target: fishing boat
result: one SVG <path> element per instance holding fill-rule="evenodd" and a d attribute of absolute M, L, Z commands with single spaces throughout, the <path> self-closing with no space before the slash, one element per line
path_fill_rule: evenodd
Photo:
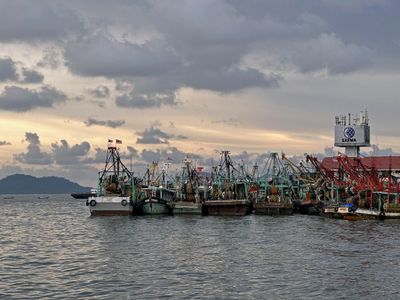
<path fill-rule="evenodd" d="M 175 200 L 172 205 L 173 210 L 173 214 L 178 215 L 178 214 L 201 215 L 202 213 L 202 207 L 203 203 L 207 197 L 208 185 L 208 181 L 205 177 L 201 178 L 201 173 L 203 169 L 200 167 L 196 168 L 193 161 L 186 157 L 183 162 L 182 171 L 180 175 L 178 175 L 176 179 L 177 193 Z M 203 185 L 200 184 L 203 182 Z"/>
<path fill-rule="evenodd" d="M 243 216 L 251 213 L 252 206 L 248 196 L 248 183 L 234 176 L 240 173 L 235 167 L 230 157 L 230 151 L 222 151 L 221 154 L 220 164 L 213 168 L 211 189 L 210 192 L 210 199 L 205 200 L 203 207 L 203 213 L 207 215 L 220 216 Z"/>
<path fill-rule="evenodd" d="M 89 197 L 96 196 L 97 194 L 97 189 L 93 188 L 89 191 L 91 192 L 85 193 L 72 193 L 71 196 L 76 199 L 88 199 Z"/>
<path fill-rule="evenodd" d="M 277 187 L 272 185 L 271 190 L 271 194 L 267 195 L 266 198 L 257 201 L 254 205 L 254 214 L 271 215 L 289 215 L 293 214 L 293 204 L 289 198 L 283 197 L 282 198 Z"/>
<path fill-rule="evenodd" d="M 301 161 L 298 165 L 294 163 L 283 154 L 281 159 L 285 161 L 287 167 L 290 168 L 291 172 L 294 177 L 292 181 L 293 198 L 292 200 L 294 213 L 297 213 L 309 215 L 321 215 L 323 208 L 333 202 L 334 192 L 333 190 L 336 188 L 333 184 L 332 174 L 319 162 L 317 158 L 306 154 L 305 161 Z"/>
<path fill-rule="evenodd" d="M 140 189 L 138 197 L 134 203 L 135 211 L 137 214 L 148 215 L 163 215 L 172 213 L 172 204 L 175 197 L 176 191 L 173 189 L 172 180 L 168 173 L 169 163 L 165 163 L 160 173 L 158 172 L 159 166 L 159 162 L 153 162 L 146 172 L 145 178 L 141 181 L 145 183 Z"/>
<path fill-rule="evenodd" d="M 333 173 L 333 183 L 336 187 L 336 198 L 334 203 L 323 210 L 325 216 L 350 220 L 375 219 L 400 218 L 400 187 L 399 178 L 392 174 L 390 159 L 388 170 L 379 173 L 374 165 L 366 165 L 360 157 L 349 157 L 343 154 L 339 154 L 335 159 L 339 170 Z"/>
<path fill-rule="evenodd" d="M 370 199 L 349 199 L 347 203 L 340 204 L 335 206 L 331 206 L 324 209 L 324 214 L 329 217 L 348 220 L 358 220 L 377 219 L 381 220 L 388 219 L 400 219 L 400 196 L 399 192 L 375 191 L 368 198 Z"/>
<path fill-rule="evenodd" d="M 254 214 L 275 215 L 291 215 L 293 212 L 293 207 L 292 198 L 294 195 L 294 191 L 292 188 L 292 184 L 287 169 L 279 158 L 278 153 L 270 153 L 266 161 L 265 167 L 262 173 L 266 172 L 259 181 L 259 186 L 260 188 L 254 206 Z"/>
<path fill-rule="evenodd" d="M 121 160 L 121 159 L 117 145 L 123 143 L 118 139 L 116 140 L 108 140 L 108 144 L 106 158 L 105 166 L 103 170 L 99 172 L 97 194 L 96 196 L 91 196 L 87 199 L 86 204 L 90 208 L 90 212 L 92 216 L 100 215 L 104 216 L 127 215 L 131 215 L 133 212 L 133 199 L 135 199 L 135 180 L 132 171 L 128 170 Z"/>
<path fill-rule="evenodd" d="M 172 213 L 172 202 L 175 196 L 175 191 L 165 188 L 161 186 L 152 186 L 148 187 L 144 187 L 142 190 L 142 194 L 144 195 L 135 205 L 136 210 L 138 214 L 149 215 L 163 215 Z"/>

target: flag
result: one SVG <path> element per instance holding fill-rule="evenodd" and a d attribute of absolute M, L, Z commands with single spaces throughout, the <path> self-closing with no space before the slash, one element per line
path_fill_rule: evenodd
<path fill-rule="evenodd" d="M 122 140 L 116 139 L 116 144 L 122 144 Z"/>
<path fill-rule="evenodd" d="M 115 148 L 115 144 L 114 140 L 110 139 L 108 139 L 108 146 L 107 144 L 108 148 L 108 149 L 112 149 Z"/>

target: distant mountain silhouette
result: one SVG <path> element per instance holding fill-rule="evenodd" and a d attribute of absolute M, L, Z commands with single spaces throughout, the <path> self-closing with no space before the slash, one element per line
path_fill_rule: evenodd
<path fill-rule="evenodd" d="M 0 194 L 51 194 L 74 193 L 83 193 L 91 191 L 89 187 L 83 187 L 78 184 L 61 177 L 56 177 L 52 176 L 48 177 L 40 177 L 40 178 L 28 175 L 18 174 L 14 174 L 6 177 L 0 180 Z"/>

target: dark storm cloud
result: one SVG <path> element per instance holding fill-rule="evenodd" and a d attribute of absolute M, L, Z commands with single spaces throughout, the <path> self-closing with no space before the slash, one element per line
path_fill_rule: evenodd
<path fill-rule="evenodd" d="M 73 145 L 64 139 L 51 144 L 51 152 L 42 151 L 39 135 L 37 133 L 25 132 L 25 141 L 28 142 L 27 151 L 23 153 L 14 154 L 14 159 L 18 162 L 28 165 L 49 165 L 49 169 L 43 169 L 44 173 L 48 172 L 53 175 L 55 171 L 59 174 L 64 174 L 70 171 L 79 178 L 88 181 L 81 175 L 79 175 L 79 169 L 82 169 L 83 174 L 87 174 L 86 170 L 92 170 L 92 176 L 96 176 L 98 170 L 88 166 L 91 165 L 104 164 L 106 157 L 107 149 L 103 149 L 98 147 L 94 148 L 94 155 L 92 150 L 91 152 L 92 147 L 89 142 L 85 141 Z M 127 165 L 127 160 L 134 159 L 136 164 L 140 157 L 138 150 L 128 145 L 126 151 L 120 151 L 120 155 L 126 165 Z M 10 144 L 6 141 L 2 142 L 0 141 L 0 147 L 4 142 L 4 146 Z M 31 173 L 25 166 L 24 169 L 27 173 Z M 0 175 L 4 172 L 0 167 Z M 12 171 L 4 169 L 4 171 Z M 36 170 L 30 170 L 33 172 Z"/>
<path fill-rule="evenodd" d="M 100 85 L 95 88 L 91 89 L 88 89 L 89 94 L 97 98 L 106 98 L 110 95 L 110 91 L 108 87 L 104 85 Z"/>
<path fill-rule="evenodd" d="M 10 58 L 0 58 L 0 82 L 11 81 L 15 81 L 18 79 L 16 65 L 14 61 Z"/>
<path fill-rule="evenodd" d="M 228 93 L 255 87 L 268 88 L 277 87 L 284 78 L 282 70 L 309 73 L 325 72 L 329 75 L 345 74 L 370 67 L 377 59 L 398 61 L 400 5 L 397 1 L 363 0 L 344 1 L 324 0 L 315 2 L 282 0 L 222 1 L 218 0 L 178 2 L 172 1 L 151 1 L 129 2 L 122 0 L 110 2 L 104 1 L 74 1 L 68 2 L 43 0 L 34 2 L 22 1 L 0 1 L 0 40 L 7 41 L 19 40 L 31 42 L 39 40 L 53 41 L 55 45 L 48 47 L 37 66 L 55 68 L 63 60 L 72 73 L 89 77 L 100 76 L 117 80 L 126 79 L 134 88 L 116 95 L 116 104 L 122 107 L 145 109 L 178 104 L 175 96 L 178 89 L 186 87 Z M 102 98 L 109 97 L 109 90 L 97 89 L 89 92 L 95 97 Z M 37 74 L 33 81 L 39 82 L 41 76 Z M 5 78 L 15 77 L 11 71 Z"/>
<path fill-rule="evenodd" d="M 172 51 L 168 49 L 168 45 L 153 43 L 141 45 L 133 44 L 127 41 L 121 42 L 110 37 L 100 36 L 96 36 L 86 39 L 68 43 L 65 49 L 65 56 L 66 64 L 72 72 L 86 76 L 102 76 L 111 78 L 162 75 L 179 66 L 180 60 L 178 56 Z"/>
<path fill-rule="evenodd" d="M 0 146 L 4 146 L 11 145 L 11 143 L 7 141 L 0 141 Z"/>
<path fill-rule="evenodd" d="M 128 162 L 132 161 L 130 160 L 135 160 L 135 164 L 140 158 L 139 151 L 133 147 L 131 146 L 127 146 L 127 151 L 121 151 L 120 154 L 121 159 L 123 159 L 125 163 L 125 164 L 128 168 Z M 133 161 L 132 162 L 133 164 Z"/>
<path fill-rule="evenodd" d="M 384 6 L 390 2 L 391 1 L 383 0 L 357 0 L 347 1 L 327 0 L 322 0 L 322 3 L 326 5 L 326 6 L 334 9 L 338 9 L 346 13 L 356 13 L 363 9 L 372 8 L 379 8 L 380 6 Z"/>
<path fill-rule="evenodd" d="M 27 152 L 13 155 L 17 161 L 27 164 L 33 164 L 42 165 L 51 164 L 53 161 L 51 154 L 41 151 L 41 146 L 39 137 L 37 133 L 25 132 L 25 141 L 28 142 Z"/>
<path fill-rule="evenodd" d="M 130 156 L 128 157 L 138 158 L 139 156 L 138 150 L 133 147 L 129 146 L 127 147 L 128 153 L 125 154 L 125 157 L 127 157 Z"/>
<path fill-rule="evenodd" d="M 22 69 L 22 73 L 23 79 L 20 81 L 23 83 L 32 83 L 30 84 L 37 83 L 42 83 L 44 78 L 44 75 L 39 72 L 38 71 L 25 68 Z"/>
<path fill-rule="evenodd" d="M 92 118 L 90 118 L 83 123 L 87 124 L 85 125 L 89 127 L 93 125 L 97 125 L 104 126 L 112 128 L 115 128 L 120 127 L 125 124 L 125 121 L 123 120 L 99 120 Z"/>
<path fill-rule="evenodd" d="M 185 75 L 181 79 L 185 86 L 191 87 L 195 89 L 202 89 L 228 93 L 252 87 L 262 87 L 266 88 L 277 87 L 279 86 L 279 82 L 282 78 L 281 76 L 273 74 L 266 76 L 258 70 L 251 68 L 241 69 L 235 66 L 230 68 L 223 68 L 211 71 L 209 70 L 201 72 L 194 70 L 185 72 Z"/>
<path fill-rule="evenodd" d="M 107 150 L 98 147 L 94 149 L 95 151 L 95 155 L 93 156 L 84 158 L 81 162 L 81 163 L 86 164 L 90 164 L 103 163 L 105 162 Z"/>
<path fill-rule="evenodd" d="M 4 90 L 0 95 L 0 109 L 10 111 L 24 112 L 40 107 L 53 107 L 53 105 L 66 101 L 66 95 L 63 93 L 50 86 L 46 85 L 37 90 L 33 90 L 16 86 L 6 86 Z"/>
<path fill-rule="evenodd" d="M 116 97 L 116 104 L 121 107 L 143 109 L 154 108 L 158 108 L 164 105 L 169 106 L 173 106 L 177 105 L 176 94 L 171 92 L 163 93 L 159 93 L 137 94 L 133 92 Z"/>
<path fill-rule="evenodd" d="M 183 87 L 189 87 L 227 93 L 253 87 L 276 87 L 282 78 L 280 75 L 262 71 L 253 67 L 241 66 L 241 59 L 248 51 L 250 45 L 264 38 L 278 34 L 291 34 L 310 31 L 307 29 L 285 24 L 270 17 L 255 21 L 241 17 L 230 4 L 222 1 L 192 2 L 193 4 L 155 1 L 142 6 L 135 4 L 125 6 L 126 10 L 137 16 L 140 12 L 142 24 L 135 24 L 135 20 L 126 20 L 123 13 L 121 19 L 127 29 L 149 25 L 149 31 L 157 31 L 157 38 L 146 39 L 142 44 L 126 39 L 119 39 L 99 34 L 91 37 L 67 43 L 65 54 L 66 64 L 72 72 L 86 76 L 101 76 L 118 79 L 127 78 L 133 83 L 135 89 L 116 97 L 116 104 L 121 107 L 144 108 L 160 107 L 164 105 L 172 105 L 176 103 L 175 94 L 176 90 Z M 117 3 L 113 10 L 117 10 L 121 3 Z"/>
<path fill-rule="evenodd" d="M 0 82 L 11 81 L 21 83 L 32 83 L 30 84 L 39 83 L 43 83 L 44 75 L 37 71 L 26 67 L 21 63 L 15 61 L 8 57 L 3 57 L 5 58 L 0 58 Z"/>
<path fill-rule="evenodd" d="M 81 163 L 83 159 L 85 159 L 89 152 L 91 147 L 87 141 L 82 142 L 82 143 L 71 146 L 69 144 L 66 140 L 62 140 L 59 142 L 51 144 L 53 157 L 56 163 L 60 165 L 70 165 L 77 164 Z"/>
<path fill-rule="evenodd" d="M 15 0 L 11 1 L 5 0 L 0 0 L 0 41 L 27 41 L 46 40 L 53 41 L 65 37 L 71 33 L 78 32 L 82 32 L 84 29 L 82 20 L 74 13 L 72 9 L 67 8 L 61 1 L 51 1 L 47 0 L 41 1 L 31 1 Z"/>
<path fill-rule="evenodd" d="M 345 43 L 335 34 L 330 34 L 322 33 L 319 37 L 300 43 L 293 43 L 288 47 L 284 47 L 280 50 L 277 49 L 270 52 L 278 62 L 280 59 L 282 64 L 286 63 L 290 63 L 299 71 L 303 73 L 309 73 L 321 71 L 325 71 L 332 75 L 339 74 L 345 74 L 366 68 L 372 65 L 372 57 L 373 51 L 365 46 L 361 46 L 351 43 Z M 277 51 L 280 53 L 273 53 Z"/>
<path fill-rule="evenodd" d="M 117 106 L 125 108 L 159 108 L 178 105 L 179 89 L 184 87 L 227 93 L 255 87 L 267 88 L 282 85 L 286 76 L 290 79 L 282 90 L 269 90 L 267 95 L 260 95 L 258 90 L 251 92 L 259 98 L 264 97 L 266 102 L 273 102 L 269 120 L 252 120 L 252 124 L 261 127 L 296 130 L 315 129 L 315 123 L 324 122 L 338 106 L 353 110 L 366 106 L 377 115 L 385 109 L 394 117 L 379 120 L 380 124 L 384 124 L 386 135 L 389 130 L 395 132 L 389 120 L 396 120 L 395 112 L 399 105 L 389 88 L 375 89 L 375 85 L 397 86 L 382 76 L 389 78 L 387 70 L 397 72 L 400 67 L 400 2 L 393 0 L 323 0 L 319 1 L 299 0 L 160 1 L 62 1 L 49 1 L 0 1 L 0 42 L 14 41 L 47 47 L 38 66 L 53 68 L 65 62 L 71 73 L 89 77 L 100 76 L 98 83 L 109 83 L 108 79 L 114 79 L 116 83 L 128 82 L 128 88 L 121 86 L 114 92 Z M 2 76 L 9 80 L 16 75 L 11 71 Z M 382 91 L 378 96 L 369 90 Z M 290 116 L 290 120 L 282 121 L 284 116 Z M 349 76 L 342 76 L 352 72 L 358 72 Z M 358 75 L 357 82 L 350 81 Z M 371 73 L 364 70 L 373 67 Z M 38 43 L 44 39 L 46 44 Z M 342 88 L 336 90 L 336 84 Z"/>
<path fill-rule="evenodd" d="M 136 133 L 142 136 L 138 138 L 136 143 L 139 144 L 168 144 L 168 138 L 169 140 L 172 136 L 164 132 L 160 129 L 152 126 L 148 129 L 146 129 L 142 132 L 140 132 Z"/>
<path fill-rule="evenodd" d="M 84 164 L 93 164 L 104 163 L 106 158 L 107 150 L 102 148 L 97 147 L 97 148 L 93 149 L 95 150 L 95 155 L 93 156 L 88 157 L 81 161 Z M 138 159 L 140 158 L 138 150 L 131 146 L 127 146 L 127 151 L 120 151 L 120 156 L 121 158 L 127 167 L 127 160 L 134 159 Z"/>
<path fill-rule="evenodd" d="M 175 96 L 177 90 L 183 87 L 229 93 L 252 87 L 272 88 L 277 87 L 284 78 L 282 70 L 295 70 L 302 73 L 311 73 L 323 71 L 331 75 L 344 74 L 364 69 L 371 66 L 375 52 L 373 43 L 356 39 L 360 27 L 342 28 L 340 23 L 335 18 L 348 22 L 353 19 L 362 24 L 374 23 L 370 19 L 361 15 L 353 16 L 345 9 L 332 10 L 332 1 L 322 1 L 311 5 L 309 1 L 225 1 L 215 1 L 181 2 L 152 1 L 140 3 L 113 2 L 113 8 L 109 7 L 106 2 L 101 2 L 100 6 L 89 12 L 90 5 L 81 5 L 82 13 L 90 15 L 90 20 L 105 27 L 116 20 L 109 15 L 105 16 L 100 12 L 106 8 L 118 13 L 119 19 L 114 25 L 122 32 L 117 37 L 99 32 L 92 36 L 75 40 L 67 43 L 65 54 L 66 64 L 73 73 L 88 76 L 103 76 L 119 80 L 124 78 L 133 84 L 134 88 L 116 96 L 116 104 L 121 107 L 142 108 L 156 108 L 177 103 Z M 364 5 L 361 1 L 350 1 L 356 9 L 370 13 L 372 8 L 388 8 L 373 0 Z M 137 41 L 131 32 L 143 32 L 142 40 Z M 257 55 L 253 62 L 244 58 Z M 387 5 L 396 5 L 393 1 Z"/>
<path fill-rule="evenodd" d="M 177 135 L 169 134 L 163 131 L 155 125 L 153 125 L 149 128 L 147 128 L 142 132 L 137 132 L 137 134 L 142 136 L 137 139 L 137 144 L 168 144 L 170 139 L 175 139 L 179 140 L 186 139 L 188 138 L 182 135 Z"/>

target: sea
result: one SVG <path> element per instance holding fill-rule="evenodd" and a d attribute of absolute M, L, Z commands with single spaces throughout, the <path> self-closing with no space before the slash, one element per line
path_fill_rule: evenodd
<path fill-rule="evenodd" d="M 39 195 L 14 195 L 14 199 L 6 199 L 0 195 L 0 299 L 400 299 L 400 221 L 350 221 L 329 219 L 324 217 L 299 215 L 280 217 L 253 215 L 242 217 L 163 216 L 157 217 L 91 217 L 84 200 L 73 199 L 68 195 L 48 195 L 49 199 L 39 199 Z"/>

